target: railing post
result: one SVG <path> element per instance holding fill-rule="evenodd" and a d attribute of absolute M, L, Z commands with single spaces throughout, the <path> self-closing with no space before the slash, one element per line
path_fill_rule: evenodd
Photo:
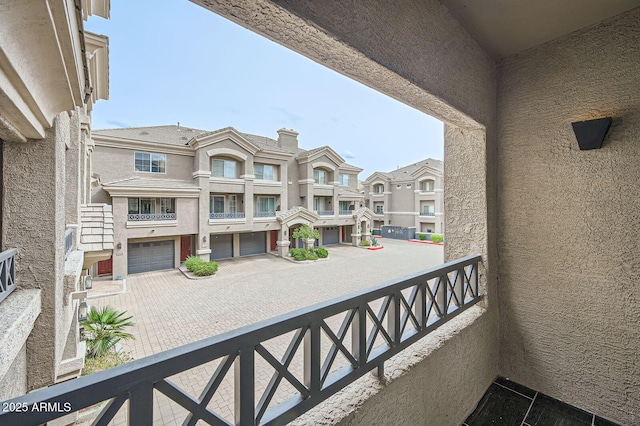
<path fill-rule="evenodd" d="M 253 345 L 241 349 L 234 362 L 234 404 L 235 424 L 239 426 L 253 426 L 255 422 L 255 353 Z"/>
<path fill-rule="evenodd" d="M 321 362 L 320 345 L 320 326 L 318 322 L 314 321 L 307 330 L 304 337 L 304 384 L 310 391 L 312 396 L 321 390 L 320 367 Z"/>
<path fill-rule="evenodd" d="M 447 303 L 447 290 L 448 284 L 447 286 L 448 275 L 446 274 L 438 278 L 437 282 L 438 284 L 438 288 L 436 294 L 436 301 L 439 310 L 441 314 L 440 317 L 445 318 L 447 314 L 448 310 Z"/>
<path fill-rule="evenodd" d="M 360 303 L 357 308 L 357 311 L 352 322 L 351 339 L 352 337 L 352 352 L 354 357 L 358 362 L 358 367 L 363 367 L 367 361 L 366 332 L 366 304 Z"/>
<path fill-rule="evenodd" d="M 400 301 L 399 294 L 400 290 L 396 290 L 393 294 L 388 297 L 392 297 L 387 314 L 387 325 L 388 333 L 392 340 L 392 346 L 397 345 L 400 341 Z"/>
<path fill-rule="evenodd" d="M 427 282 L 426 281 L 419 284 L 418 286 L 415 304 L 416 313 L 416 317 L 419 322 L 420 331 L 426 328 L 427 324 L 427 309 L 426 292 L 426 288 Z"/>
<path fill-rule="evenodd" d="M 479 286 L 478 269 L 479 265 L 478 261 L 473 262 L 471 265 L 472 270 L 470 280 L 470 284 L 473 288 L 474 292 L 474 296 L 476 299 L 479 295 Z"/>
<path fill-rule="evenodd" d="M 153 385 L 150 383 L 144 383 L 131 390 L 129 402 L 128 425 L 134 425 L 151 426 L 153 423 Z"/>

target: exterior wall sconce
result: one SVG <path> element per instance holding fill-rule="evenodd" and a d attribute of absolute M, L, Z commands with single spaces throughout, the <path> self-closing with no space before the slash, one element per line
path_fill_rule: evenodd
<path fill-rule="evenodd" d="M 599 149 L 602 147 L 603 141 L 612 123 L 612 117 L 606 117 L 604 118 L 596 119 L 578 122 L 573 122 L 572 125 L 580 150 L 586 150 Z"/>
<path fill-rule="evenodd" d="M 92 287 L 92 277 L 89 275 L 88 275 L 83 278 L 84 282 L 84 289 L 87 290 L 91 289 Z"/>
<path fill-rule="evenodd" d="M 207 242 L 207 238 L 205 234 L 202 239 L 203 243 L 206 243 Z"/>
<path fill-rule="evenodd" d="M 85 299 L 80 304 L 78 310 L 78 320 L 79 322 L 83 322 L 87 320 L 88 307 Z"/>
<path fill-rule="evenodd" d="M 116 246 L 116 247 L 118 250 L 122 249 L 122 243 L 120 242 L 118 242 Z"/>

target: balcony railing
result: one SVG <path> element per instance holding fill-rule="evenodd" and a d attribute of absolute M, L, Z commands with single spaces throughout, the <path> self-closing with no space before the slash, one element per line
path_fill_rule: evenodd
<path fill-rule="evenodd" d="M 65 255 L 64 257 L 66 261 L 68 255 L 71 251 L 73 247 L 74 233 L 74 228 L 70 227 L 65 230 Z"/>
<path fill-rule="evenodd" d="M 210 213 L 210 219 L 241 219 L 245 218 L 245 213 L 243 212 L 232 212 L 230 213 Z"/>
<path fill-rule="evenodd" d="M 254 212 L 254 217 L 257 218 L 263 218 L 276 217 L 276 212 L 274 211 L 258 211 Z"/>
<path fill-rule="evenodd" d="M 16 287 L 16 275 L 15 260 L 17 253 L 17 249 L 9 249 L 0 253 L 0 302 L 6 298 Z"/>
<path fill-rule="evenodd" d="M 176 220 L 176 213 L 154 213 L 152 214 L 128 214 L 128 221 L 157 221 L 172 220 Z"/>
<path fill-rule="evenodd" d="M 334 216 L 334 214 L 335 214 L 333 210 L 318 210 L 316 211 L 319 216 Z"/>
<path fill-rule="evenodd" d="M 424 211 L 420 213 L 420 216 L 426 216 L 433 217 L 435 216 L 435 212 L 433 211 Z"/>
<path fill-rule="evenodd" d="M 349 216 L 353 214 L 353 210 L 339 210 L 339 215 L 342 216 Z"/>
<path fill-rule="evenodd" d="M 3 403 L 8 407 L 20 407 L 20 410 L 0 410 L 0 424 L 38 425 L 67 414 L 64 410 L 34 410 L 33 407 L 70 407 L 70 411 L 76 411 L 107 401 L 94 424 L 107 425 L 128 399 L 128 421 L 130 425 L 154 425 L 154 393 L 158 391 L 188 411 L 184 424 L 196 424 L 199 420 L 216 425 L 230 424 L 207 406 L 233 365 L 235 417 L 235 425 L 284 425 L 315 406 L 368 372 L 375 369 L 379 375 L 383 373 L 385 361 L 481 300 L 478 290 L 478 267 L 481 256 L 470 256 L 437 267 L 411 278 L 354 295 L 346 296 L 316 305 L 109 369 L 27 394 Z M 192 397 L 168 378 L 216 360 L 220 361 L 200 396 Z M 255 376 L 257 363 L 267 362 L 274 370 L 271 380 L 256 403 Z M 291 337 L 282 359 L 277 358 L 266 348 L 271 339 Z M 283 402 L 269 406 L 284 378 L 295 390 L 295 394 Z M 293 372 L 292 359 L 301 353 L 304 371 L 299 380 Z M 334 365 L 337 355 L 346 360 L 345 365 L 339 368 Z"/>

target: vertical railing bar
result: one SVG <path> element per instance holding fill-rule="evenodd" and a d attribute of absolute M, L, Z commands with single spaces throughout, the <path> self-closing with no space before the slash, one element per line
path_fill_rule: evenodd
<path fill-rule="evenodd" d="M 464 302 L 464 283 L 465 271 L 463 266 L 455 274 L 456 279 L 454 283 L 454 290 L 457 294 L 456 303 L 458 308 L 459 307 L 463 306 Z"/>
<path fill-rule="evenodd" d="M 479 264 L 477 260 L 471 265 L 472 269 L 472 279 L 474 283 L 475 290 L 475 294 L 474 295 L 476 299 L 479 295 L 479 279 L 478 268 Z"/>
<path fill-rule="evenodd" d="M 449 275 L 445 274 L 439 277 L 438 282 L 438 286 L 436 296 L 439 311 L 441 318 L 446 318 L 448 309 L 447 304 L 447 294 L 448 280 L 448 276 Z"/>
<path fill-rule="evenodd" d="M 415 307 L 417 320 L 418 318 L 420 332 L 426 327 L 427 320 L 426 305 L 426 291 L 425 286 L 427 285 L 426 281 L 420 283 L 417 287 L 418 294 L 416 296 Z"/>
<path fill-rule="evenodd" d="M 153 383 L 144 383 L 132 389 L 129 399 L 128 425 L 147 425 L 151 426 L 153 423 Z"/>
<path fill-rule="evenodd" d="M 255 374 L 255 348 L 252 346 L 248 346 L 241 349 L 238 356 L 234 362 L 234 377 L 235 383 L 234 390 L 235 396 L 234 400 L 235 424 L 239 426 L 253 426 L 255 422 L 255 382 L 254 378 Z"/>
<path fill-rule="evenodd" d="M 367 360 L 366 335 L 366 305 L 362 302 L 357 306 L 357 311 L 352 323 L 352 349 L 354 358 L 358 361 L 358 366 L 362 367 L 366 364 Z"/>
<path fill-rule="evenodd" d="M 309 325 L 309 329 L 306 331 L 304 339 L 304 384 L 310 391 L 312 397 L 321 390 L 322 386 L 320 371 L 320 366 L 321 362 L 320 357 L 320 349 L 321 344 L 320 325 L 318 321 L 314 321 Z"/>

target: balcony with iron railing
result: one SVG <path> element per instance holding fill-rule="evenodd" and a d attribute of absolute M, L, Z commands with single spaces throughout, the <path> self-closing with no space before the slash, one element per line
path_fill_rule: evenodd
<path fill-rule="evenodd" d="M 334 216 L 335 212 L 332 210 L 316 210 L 316 214 L 320 216 Z"/>
<path fill-rule="evenodd" d="M 276 212 L 274 211 L 257 211 L 255 212 L 254 213 L 254 218 L 275 218 L 276 216 Z"/>
<path fill-rule="evenodd" d="M 421 213 L 420 211 L 420 216 L 429 217 L 435 217 L 435 212 L 433 211 L 422 211 Z"/>
<path fill-rule="evenodd" d="M 176 220 L 176 213 L 149 213 L 145 214 L 128 214 L 128 221 L 161 221 Z"/>
<path fill-rule="evenodd" d="M 227 212 L 223 213 L 210 213 L 210 214 L 209 218 L 213 220 L 223 220 L 240 219 L 244 219 L 245 217 L 245 212 Z"/>
<path fill-rule="evenodd" d="M 130 425 L 151 425 L 162 420 L 156 394 L 161 394 L 187 411 L 184 424 L 195 424 L 199 421 L 216 425 L 230 424 L 208 406 L 229 372 L 233 373 L 234 387 L 235 425 L 280 425 L 288 423 L 372 370 L 383 375 L 385 362 L 480 301 L 479 288 L 479 256 L 470 256 L 437 267 L 411 278 L 326 302 L 128 363 L 124 365 L 30 393 L 5 402 L 7 407 L 21 407 L 20 411 L 14 410 L 0 411 L 0 424 L 38 425 L 100 403 L 105 403 L 93 424 L 102 425 L 111 422 L 128 400 L 127 419 Z M 175 382 L 175 376 L 216 361 L 218 365 L 208 373 L 208 383 L 199 397 L 191 396 Z M 263 391 L 255 388 L 258 363 L 266 363 L 274 370 L 271 380 Z M 268 343 L 274 339 L 284 339 L 288 342 L 282 356 L 275 356 Z M 292 391 L 289 399 L 276 399 L 275 395 L 285 383 Z M 300 356 L 302 360 L 302 374 L 297 374 L 293 359 Z M 33 410 L 42 406 L 62 408 L 57 410 Z"/>
<path fill-rule="evenodd" d="M 353 214 L 353 210 L 339 210 L 339 215 L 342 216 L 351 216 Z"/>
<path fill-rule="evenodd" d="M 65 231 L 65 257 L 64 255 L 65 261 L 72 250 L 73 249 L 74 235 L 74 227 L 68 227 Z"/>

